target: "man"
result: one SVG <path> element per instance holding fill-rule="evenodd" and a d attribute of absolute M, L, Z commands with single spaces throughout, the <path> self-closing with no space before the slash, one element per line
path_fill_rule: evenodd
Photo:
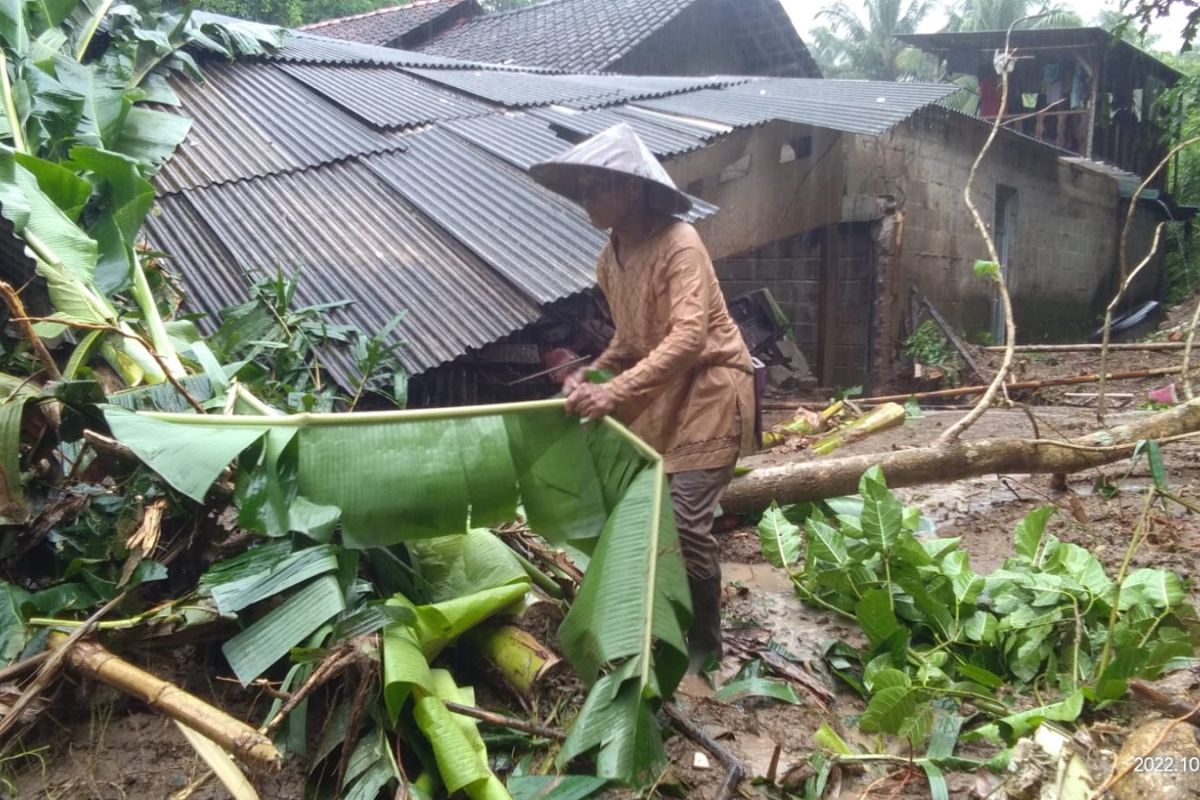
<path fill-rule="evenodd" d="M 593 225 L 612 233 L 598 260 L 597 280 L 610 306 L 616 331 L 609 346 L 588 369 L 610 371 L 617 376 L 609 383 L 587 383 L 580 369 L 565 382 L 568 411 L 593 420 L 613 413 L 664 456 L 675 516 L 693 599 L 694 622 L 688 636 L 693 672 L 721 654 L 719 546 L 711 531 L 715 509 L 740 454 L 753 449 L 753 371 L 750 354 L 729 314 L 708 253 L 693 227 L 673 216 L 690 210 L 691 200 L 681 192 L 628 125 L 621 124 L 585 141 L 553 160 L 533 166 L 530 174 L 541 184 L 583 205 Z"/>

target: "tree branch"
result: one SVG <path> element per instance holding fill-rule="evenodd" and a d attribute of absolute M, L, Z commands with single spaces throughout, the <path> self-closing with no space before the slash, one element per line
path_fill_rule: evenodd
<path fill-rule="evenodd" d="M 48 376 L 52 380 L 61 380 L 62 374 L 52 356 L 42 340 L 35 331 L 28 317 L 24 306 L 16 290 L 8 282 L 0 281 L 0 291 L 12 314 L 13 321 L 19 325 L 25 338 L 29 341 L 34 352 Z"/>
<path fill-rule="evenodd" d="M 196 412 L 201 415 L 206 414 L 205 408 L 195 397 L 191 395 L 169 368 L 163 359 L 148 340 L 135 332 L 123 330 L 119 327 L 107 324 L 96 324 L 65 320 L 57 318 L 23 317 L 21 321 L 38 322 L 52 322 L 86 330 L 99 330 L 114 333 L 137 342 L 142 345 L 150 356 L 164 373 L 165 378 Z"/>
<path fill-rule="evenodd" d="M 1011 46 L 1011 36 L 1013 28 L 1026 17 L 1015 21 L 1009 26 L 1006 36 L 1004 53 L 999 64 L 1001 79 L 1000 112 L 995 118 L 989 135 L 971 168 L 964 191 L 964 199 L 974 222 L 984 239 L 990 259 L 996 268 L 993 277 L 1000 295 L 1005 317 L 1006 347 L 1000 367 L 986 391 L 972 410 L 944 432 L 937 443 L 943 445 L 954 442 L 980 418 L 992 405 L 996 395 L 1011 371 L 1016 340 L 1016 328 L 1011 299 L 1008 292 L 995 242 L 971 197 L 971 189 L 980 165 L 993 144 L 1001 126 L 1003 111 L 1007 106 L 1009 90 L 1009 71 L 1013 58 Z"/>

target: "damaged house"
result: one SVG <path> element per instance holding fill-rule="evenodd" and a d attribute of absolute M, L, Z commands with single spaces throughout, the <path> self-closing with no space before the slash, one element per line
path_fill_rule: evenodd
<path fill-rule="evenodd" d="M 194 120 L 189 138 L 158 176 L 159 212 L 147 223 L 152 245 L 172 255 L 194 307 L 213 313 L 244 300 L 250 283 L 280 269 L 299 276 L 298 303 L 354 302 L 331 315 L 367 331 L 379 329 L 401 310 L 407 315 L 394 334 L 407 344 L 398 353 L 411 374 L 414 403 L 468 402 L 547 394 L 547 383 L 519 380 L 542 370 L 545 350 L 563 345 L 584 353 L 602 347 L 608 334 L 602 318 L 580 320 L 594 304 L 578 302 L 594 290 L 594 259 L 604 240 L 576 207 L 531 182 L 526 168 L 621 120 L 631 124 L 684 185 L 712 195 L 713 203 L 698 202 L 695 216 L 716 257 L 746 252 L 807 229 L 814 219 L 837 218 L 820 187 L 835 181 L 838 159 L 818 160 L 844 130 L 875 135 L 946 95 L 953 87 L 846 83 L 841 101 L 827 96 L 838 82 L 797 79 L 642 77 L 528 72 L 344 42 L 299 33 L 269 60 L 206 64 L 206 83 L 176 82 L 183 110 Z M 660 99 L 715 93 L 746 117 L 728 124 L 652 109 Z M 337 378 L 352 380 L 353 364 L 341 354 L 330 353 Z M 771 200 L 784 192 L 797 199 L 786 208 Z M 870 116 L 853 113 L 870 104 Z"/>
<path fill-rule="evenodd" d="M 998 297 L 989 283 L 974 276 L 972 264 L 987 253 L 961 194 L 974 160 L 989 132 L 995 108 L 968 115 L 937 104 L 943 92 L 954 89 L 844 81 L 754 81 L 738 88 L 712 87 L 627 102 L 619 113 L 571 102 L 524 108 L 525 115 L 571 143 L 633 113 L 653 115 L 656 123 L 709 132 L 700 140 L 655 143 L 677 184 L 722 210 L 701 226 L 730 299 L 764 287 L 771 290 L 816 378 L 825 386 L 886 383 L 903 374 L 902 341 L 914 329 L 917 297 L 926 299 L 974 341 L 1001 341 L 1004 333 Z M 1100 29 L 1016 31 L 1015 102 L 974 185 L 975 202 L 996 236 L 1016 308 L 1021 342 L 1077 340 L 1090 334 L 1119 281 L 1117 241 L 1131 195 L 1165 150 L 1154 100 L 1180 77 L 1173 69 Z M 539 36 L 515 43 L 514 14 L 480 16 L 427 46 L 461 57 L 501 59 L 505 52 L 521 54 L 548 68 L 571 69 L 575 51 L 552 52 Z M 947 76 L 970 73 L 985 80 L 1003 32 L 904 36 L 904 40 L 942 58 Z M 557 37 L 581 41 L 599 10 L 598 0 L 549 0 L 520 13 L 558 19 Z M 1139 204 L 1128 250 L 1132 264 L 1147 251 L 1156 222 L 1181 216 L 1158 181 Z M 1126 299 L 1127 306 L 1139 305 L 1160 293 L 1162 258 L 1152 263 Z M 679 0 L 650 0 L 637 6 L 649 17 L 652 8 L 676 8 Z M 896 105 L 897 91 L 921 93 L 921 102 Z M 514 130 L 530 131 L 528 119 L 498 123 Z M 506 142 L 495 151 L 519 167 Z M 504 34 L 491 39 L 479 32 L 488 24 Z M 1132 114 L 1120 110 L 1123 97 L 1136 106 Z M 983 93 L 991 103 L 991 82 L 983 80 Z M 485 147 L 493 132 L 474 141 Z M 682 61 L 669 71 L 687 71 Z"/>
<path fill-rule="evenodd" d="M 282 271 L 299 279 L 298 304 L 351 302 L 330 312 L 334 321 L 378 331 L 400 312 L 407 314 L 394 333 L 414 404 L 466 403 L 544 396 L 555 388 L 543 375 L 549 352 L 563 347 L 585 354 L 602 348 L 610 331 L 594 300 L 594 259 L 604 240 L 577 208 L 530 181 L 526 168 L 619 121 L 633 126 L 685 190 L 700 199 L 694 215 L 732 299 L 765 286 L 773 292 L 812 371 L 828 386 L 888 380 L 897 370 L 913 286 L 970 333 L 991 309 L 988 288 L 970 269 L 984 251 L 961 206 L 961 186 L 987 123 L 936 105 L 957 88 L 951 85 L 750 77 L 622 76 L 521 69 L 341 41 L 300 31 L 268 59 L 205 63 L 206 83 L 175 81 L 182 109 L 193 121 L 188 139 L 156 179 L 161 198 L 147 226 L 151 245 L 170 254 L 193 309 L 213 315 L 246 299 L 251 284 Z M 1112 278 L 1114 229 L 1128 175 L 1011 131 L 1004 135 L 979 181 L 979 205 L 992 215 L 998 197 L 1012 190 L 1012 276 L 1019 303 L 1062 301 L 1052 314 L 1022 324 L 1022 337 L 1051 336 L 1069 311 L 1088 324 L 1088 307 Z M 349 355 L 331 349 L 328 356 L 335 379 L 352 385 L 355 367 Z"/>

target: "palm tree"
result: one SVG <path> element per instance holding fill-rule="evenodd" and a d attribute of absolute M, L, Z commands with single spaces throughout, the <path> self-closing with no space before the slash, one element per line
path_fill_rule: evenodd
<path fill-rule="evenodd" d="M 851 8 L 845 0 L 840 0 L 818 12 L 818 17 L 828 21 L 828 25 L 813 30 L 811 38 L 817 60 L 828 77 L 863 78 L 891 81 L 925 76 L 932 70 L 918 52 L 900 43 L 893 37 L 898 34 L 913 33 L 931 8 L 928 0 L 863 0 L 865 17 Z"/>
<path fill-rule="evenodd" d="M 1159 36 L 1150 32 L 1142 27 L 1132 18 L 1117 10 L 1107 9 L 1099 12 L 1092 23 L 1095 27 L 1099 27 L 1138 47 L 1148 50 L 1157 48 Z"/>
<path fill-rule="evenodd" d="M 1079 27 L 1083 23 L 1078 14 L 1062 3 L 1045 0 L 1038 2 L 1031 0 L 962 0 L 958 4 L 947 8 L 948 21 L 944 30 L 954 32 L 993 31 L 1006 30 L 1015 22 L 1023 18 L 1034 17 L 1023 22 L 1020 27 L 1027 28 Z"/>

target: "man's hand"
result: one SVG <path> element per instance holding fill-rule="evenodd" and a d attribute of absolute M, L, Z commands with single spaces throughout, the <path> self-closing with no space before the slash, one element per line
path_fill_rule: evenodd
<path fill-rule="evenodd" d="M 609 386 L 604 384 L 580 383 L 569 395 L 566 402 L 566 409 L 567 413 L 584 417 L 591 421 L 595 421 L 612 412 L 616 408 Z"/>

